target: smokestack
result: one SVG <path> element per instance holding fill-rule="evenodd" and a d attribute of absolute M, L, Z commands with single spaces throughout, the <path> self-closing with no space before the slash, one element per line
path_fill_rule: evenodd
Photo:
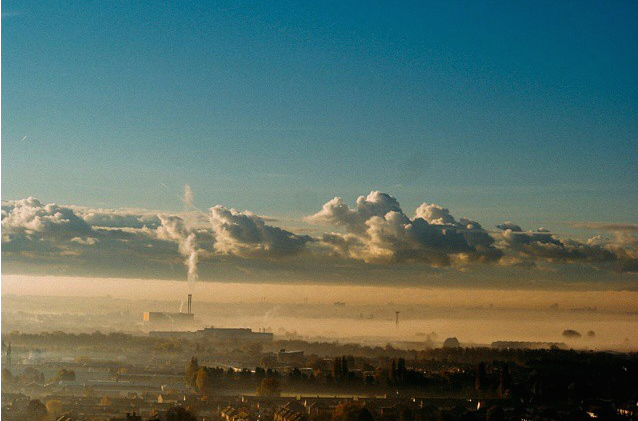
<path fill-rule="evenodd" d="M 188 304 L 187 306 L 188 314 L 191 314 L 192 312 L 192 294 L 188 294 Z"/>

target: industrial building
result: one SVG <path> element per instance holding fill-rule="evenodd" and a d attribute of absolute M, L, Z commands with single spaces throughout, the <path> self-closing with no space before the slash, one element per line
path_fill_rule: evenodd
<path fill-rule="evenodd" d="M 178 330 L 180 327 L 185 328 L 194 323 L 194 315 L 192 312 L 192 294 L 188 294 L 187 313 L 180 312 L 176 313 L 168 312 L 145 312 L 143 317 L 144 323 L 153 326 L 157 329 L 149 332 L 150 337 L 158 337 L 191 340 L 200 340 L 204 339 L 216 341 L 224 341 L 229 340 L 249 342 L 273 342 L 273 334 L 262 331 L 254 332 L 248 328 L 220 328 L 210 327 L 194 331 L 182 330 Z M 167 330 L 158 330 L 163 328 Z"/>
<path fill-rule="evenodd" d="M 148 333 L 152 337 L 159 337 L 194 340 L 201 339 L 206 339 L 216 341 L 222 341 L 229 340 L 249 342 L 272 342 L 274 337 L 273 333 L 265 332 L 254 332 L 248 328 L 220 328 L 210 327 L 195 331 L 152 331 Z"/>
<path fill-rule="evenodd" d="M 194 315 L 186 313 L 157 312 L 144 312 L 143 318 L 144 322 L 157 323 L 169 323 L 192 322 L 194 319 Z"/>
<path fill-rule="evenodd" d="M 289 364 L 304 363 L 304 351 L 300 350 L 290 350 L 282 349 L 278 352 L 277 357 L 278 361 L 282 363 Z"/>
<path fill-rule="evenodd" d="M 188 294 L 187 313 L 179 312 L 144 312 L 143 317 L 144 323 L 159 325 L 166 325 L 189 324 L 194 321 L 194 315 L 192 312 L 192 294 Z"/>

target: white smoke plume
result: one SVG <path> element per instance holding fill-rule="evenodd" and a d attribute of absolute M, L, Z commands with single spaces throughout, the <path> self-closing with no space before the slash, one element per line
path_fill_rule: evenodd
<path fill-rule="evenodd" d="M 185 184 L 184 188 L 184 192 L 182 198 L 182 200 L 184 204 L 187 211 L 191 209 L 193 206 L 194 200 L 194 196 L 192 191 L 189 185 Z"/>
<path fill-rule="evenodd" d="M 183 218 L 171 215 L 158 215 L 161 221 L 161 226 L 157 229 L 158 237 L 178 242 L 178 252 L 185 258 L 184 263 L 187 268 L 187 280 L 192 289 L 199 278 L 198 265 L 200 255 L 202 251 L 198 243 L 196 223 L 197 218 L 188 212 L 193 206 L 194 196 L 190 186 L 185 184 L 182 200 L 187 211 Z"/>

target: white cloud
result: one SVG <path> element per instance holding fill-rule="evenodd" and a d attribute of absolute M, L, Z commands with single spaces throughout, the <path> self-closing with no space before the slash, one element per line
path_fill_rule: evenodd
<path fill-rule="evenodd" d="M 384 265 L 388 264 L 437 268 L 450 266 L 465 269 L 488 263 L 496 263 L 494 270 L 500 266 L 537 267 L 545 268 L 551 265 L 577 265 L 618 272 L 638 272 L 638 241 L 632 224 L 598 224 L 599 229 L 612 231 L 611 239 L 599 236 L 583 241 L 560 237 L 542 229 L 532 232 L 510 222 L 499 225 L 500 231 L 485 231 L 478 222 L 464 218 L 455 218 L 449 210 L 439 205 L 424 203 L 417 208 L 414 217 L 408 217 L 395 198 L 385 193 L 374 191 L 366 196 L 360 196 L 352 208 L 337 197 L 325 203 L 319 212 L 305 219 L 328 227 L 315 238 L 272 225 L 270 221 L 251 212 L 214 206 L 207 212 L 160 213 L 136 209 L 98 209 L 42 203 L 33 198 L 2 202 L 2 256 L 23 265 L 65 265 L 70 273 L 79 268 L 107 268 L 118 266 L 135 274 L 178 273 L 183 263 L 191 280 L 198 278 L 198 264 L 216 265 L 224 261 L 255 272 L 260 266 L 285 271 L 292 267 L 302 268 L 326 266 L 326 273 L 337 267 L 365 268 L 367 264 Z M 192 203 L 192 192 L 185 190 L 185 202 Z"/>
<path fill-rule="evenodd" d="M 373 191 L 367 197 L 361 196 L 357 199 L 355 208 L 351 209 L 339 198 L 335 198 L 325 204 L 319 212 L 307 218 L 311 222 L 343 227 L 347 230 L 347 234 L 331 233 L 323 236 L 321 241 L 333 247 L 334 251 L 344 256 L 362 260 L 373 263 L 422 262 L 435 266 L 447 266 L 454 262 L 466 262 L 480 260 L 491 260 L 498 257 L 499 252 L 492 247 L 493 239 L 481 229 L 480 224 L 466 219 L 457 222 L 447 209 L 437 205 L 425 203 L 418 207 L 414 219 L 409 218 L 401 209 L 397 199 L 385 193 Z"/>
<path fill-rule="evenodd" d="M 448 209 L 435 204 L 431 204 L 423 203 L 416 210 L 416 217 L 421 218 L 427 221 L 428 223 L 436 225 L 454 225 L 456 222 L 455 218 L 450 214 Z"/>
<path fill-rule="evenodd" d="M 496 225 L 497 228 L 504 231 L 509 230 L 513 232 L 523 232 L 522 228 L 518 225 L 510 221 L 509 221 L 504 222 L 504 223 Z"/>
<path fill-rule="evenodd" d="M 92 228 L 81 218 L 76 215 L 72 209 L 54 204 L 43 204 L 33 197 L 27 199 L 3 202 L 2 207 L 2 242 L 9 242 L 16 237 L 23 237 L 40 236 L 62 238 L 85 237 L 93 234 Z"/>
<path fill-rule="evenodd" d="M 215 248 L 219 253 L 245 257 L 281 258 L 298 254 L 304 250 L 306 243 L 312 240 L 309 236 L 299 235 L 274 226 L 267 225 L 263 219 L 249 211 L 240 212 L 234 209 L 228 209 L 219 205 L 211 208 L 209 217 L 216 236 L 216 243 Z"/>
<path fill-rule="evenodd" d="M 86 223 L 93 227 L 126 228 L 141 228 L 145 227 L 152 228 L 157 228 L 161 223 L 156 212 L 152 212 L 133 209 L 89 209 L 82 207 L 68 207 L 75 211 L 78 215 L 83 218 Z"/>

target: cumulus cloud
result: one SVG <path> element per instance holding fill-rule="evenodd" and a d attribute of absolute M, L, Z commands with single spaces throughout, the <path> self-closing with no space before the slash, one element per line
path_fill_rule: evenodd
<path fill-rule="evenodd" d="M 243 257 L 257 257 L 278 258 L 296 255 L 302 252 L 311 238 L 305 235 L 298 235 L 275 226 L 267 225 L 263 219 L 251 212 L 247 211 L 241 212 L 218 205 L 211 208 L 209 218 L 215 233 L 217 242 L 215 248 L 217 252 Z"/>
<path fill-rule="evenodd" d="M 518 225 L 510 221 L 509 221 L 504 222 L 504 223 L 496 225 L 497 228 L 504 231 L 509 230 L 513 232 L 523 232 L 522 228 Z"/>
<path fill-rule="evenodd" d="M 422 262 L 434 266 L 462 265 L 478 262 L 497 262 L 503 265 L 531 267 L 541 264 L 587 264 L 597 268 L 628 272 L 635 272 L 638 245 L 633 237 L 621 237 L 617 235 L 615 241 L 582 242 L 574 239 L 561 239 L 543 227 L 533 232 L 524 230 L 510 220 L 496 226 L 501 232 L 487 232 L 478 222 L 465 218 L 456 219 L 447 208 L 436 204 L 424 203 L 417 208 L 413 219 L 408 217 L 401 209 L 397 200 L 387 194 L 373 191 L 367 196 L 358 197 L 354 208 L 350 208 L 338 197 L 327 202 L 319 212 L 307 218 L 310 222 L 344 228 L 346 233 L 333 232 L 324 234 L 321 238 L 322 243 L 329 246 L 335 254 L 372 263 Z M 626 230 L 631 230 L 634 226 L 622 226 Z M 610 225 L 616 228 L 621 228 L 614 224 Z"/>
<path fill-rule="evenodd" d="M 526 232 L 507 229 L 501 235 L 498 247 L 502 249 L 511 257 L 514 262 L 527 266 L 533 266 L 539 262 L 579 264 L 589 264 L 602 269 L 610 269 L 622 272 L 634 272 L 632 260 L 637 257 L 634 253 L 617 246 L 601 237 L 597 237 L 584 242 L 572 239 L 562 239 L 552 234 L 545 232 Z"/>
<path fill-rule="evenodd" d="M 411 216 L 403 211 L 397 199 L 386 193 L 374 191 L 357 199 L 352 207 L 337 197 L 325 203 L 318 212 L 304 219 L 308 222 L 327 227 L 322 230 L 313 229 L 313 236 L 303 235 L 301 230 L 291 230 L 272 225 L 273 221 L 249 212 L 214 205 L 205 213 L 194 207 L 192 192 L 186 187 L 184 194 L 185 212 L 164 213 L 135 209 L 98 209 L 42 203 L 34 198 L 2 202 L 2 256 L 25 265 L 44 264 L 68 267 L 70 273 L 74 267 L 128 267 L 147 277 L 169 272 L 183 275 L 182 264 L 186 267 L 189 279 L 193 281 L 199 277 L 198 264 L 216 265 L 224 262 L 254 271 L 259 265 L 284 271 L 294 267 L 319 268 L 352 267 L 358 271 L 390 264 L 405 267 L 455 267 L 464 271 L 489 264 L 493 271 L 505 266 L 532 268 L 554 265 L 573 265 L 626 273 L 638 273 L 638 241 L 632 224 L 590 224 L 585 226 L 611 232 L 611 238 L 597 236 L 585 241 L 556 235 L 545 229 L 525 231 L 519 225 L 509 222 L 498 225 L 499 230 L 489 231 L 472 219 L 456 218 L 448 208 L 432 203 L 422 203 Z"/>
<path fill-rule="evenodd" d="M 354 208 L 349 208 L 342 199 L 337 197 L 324 204 L 321 211 L 307 218 L 307 221 L 346 228 L 346 234 L 331 233 L 322 235 L 322 243 L 332 247 L 333 251 L 344 256 L 373 263 L 424 262 L 434 266 L 448 266 L 454 261 L 462 262 L 480 260 L 491 260 L 498 257 L 499 252 L 492 247 L 494 239 L 483 231 L 479 224 L 466 219 L 458 223 L 447 209 L 437 205 L 425 203 L 418 207 L 414 218 L 408 217 L 403 211 L 395 198 L 385 193 L 374 191 L 365 197 L 361 195 L 356 201 Z"/>
<path fill-rule="evenodd" d="M 349 208 L 340 197 L 336 197 L 324 204 L 321 210 L 315 214 L 306 218 L 307 222 L 344 227 L 351 231 L 360 231 L 365 230 L 365 224 L 372 216 L 382 217 L 392 211 L 402 213 L 401 209 L 397 200 L 393 197 L 385 193 L 373 191 L 367 197 L 361 196 L 357 199 L 354 209 Z"/>
<path fill-rule="evenodd" d="M 121 257 L 129 260 L 136 256 L 141 259 L 151 258 L 155 249 L 166 253 L 166 244 L 173 244 L 178 255 L 182 257 L 188 273 L 188 280 L 195 281 L 198 277 L 198 264 L 201 259 L 209 259 L 218 256 L 232 256 L 240 258 L 284 258 L 302 253 L 312 238 L 306 235 L 299 235 L 278 227 L 269 225 L 266 220 L 249 211 L 240 212 L 220 206 L 212 207 L 209 213 L 185 212 L 174 214 L 122 209 L 108 210 L 50 204 L 43 204 L 34 197 L 20 200 L 2 202 L 2 231 L 3 255 L 46 256 L 54 257 L 56 253 L 75 256 L 84 255 L 88 258 L 90 253 L 103 253 L 113 257 L 117 253 L 122 253 Z M 184 202 L 187 207 L 192 207 L 193 195 L 187 186 L 184 196 Z"/>
<path fill-rule="evenodd" d="M 84 238 L 93 234 L 92 228 L 81 218 L 76 215 L 72 209 L 54 204 L 44 204 L 32 197 L 23 200 L 7 201 L 2 203 L 2 241 L 7 243 L 16 238 L 34 238 L 38 236 L 70 239 L 75 237 Z"/>
<path fill-rule="evenodd" d="M 435 204 L 431 204 L 423 203 L 416 210 L 416 218 L 420 218 L 426 221 L 430 224 L 439 225 L 452 225 L 456 224 L 456 220 L 450 213 L 448 209 L 441 206 Z"/>
<path fill-rule="evenodd" d="M 131 260 L 144 261 L 164 257 L 159 252 L 162 248 L 152 230 L 148 228 L 100 226 L 93 225 L 85 220 L 83 213 L 94 215 L 101 212 L 94 212 L 81 208 L 42 203 L 33 197 L 21 200 L 2 202 L 2 253 L 3 261 L 7 258 L 12 262 L 21 262 L 34 265 L 48 264 L 58 268 L 67 265 L 72 269 L 81 266 L 90 266 L 101 262 Z M 122 221 L 134 222 L 134 218 L 123 217 L 118 225 L 123 225 Z"/>
<path fill-rule="evenodd" d="M 124 228 L 156 228 L 162 224 L 156 213 L 131 209 L 89 209 L 81 207 L 69 207 L 75 212 L 89 225 L 93 227 Z"/>

